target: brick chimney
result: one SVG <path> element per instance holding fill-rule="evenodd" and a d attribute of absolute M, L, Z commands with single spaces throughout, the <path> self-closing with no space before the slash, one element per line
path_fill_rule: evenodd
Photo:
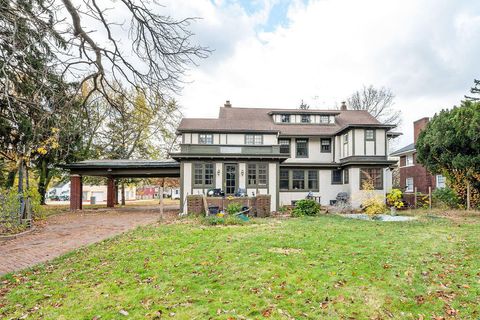
<path fill-rule="evenodd" d="M 425 127 L 429 121 L 429 119 L 428 117 L 424 117 L 414 122 L 414 143 L 416 144 L 417 139 L 420 133 Z"/>
<path fill-rule="evenodd" d="M 226 100 L 225 104 L 224 105 L 225 108 L 231 108 L 232 106 L 230 102 L 230 100 Z"/>
<path fill-rule="evenodd" d="M 340 110 L 345 111 L 347 110 L 347 106 L 345 101 L 342 101 L 341 104 Z"/>

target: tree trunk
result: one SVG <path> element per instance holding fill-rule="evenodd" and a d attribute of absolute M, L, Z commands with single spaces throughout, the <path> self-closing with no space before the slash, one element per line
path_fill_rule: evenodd
<path fill-rule="evenodd" d="M 21 223 L 21 219 L 23 219 L 25 211 L 25 207 L 24 188 L 23 184 L 24 176 L 24 163 L 23 158 L 20 158 L 19 164 L 18 175 L 19 176 L 18 183 L 18 195 L 20 199 L 20 205 L 18 215 L 18 222 Z"/>
<path fill-rule="evenodd" d="M 45 205 L 48 175 L 47 161 L 44 159 L 42 159 L 40 170 L 38 185 L 38 191 L 40 195 L 40 203 L 41 205 Z"/>
<path fill-rule="evenodd" d="M 125 206 L 125 183 L 123 179 L 122 178 L 121 185 L 121 197 L 122 195 L 121 204 L 123 206 Z"/>

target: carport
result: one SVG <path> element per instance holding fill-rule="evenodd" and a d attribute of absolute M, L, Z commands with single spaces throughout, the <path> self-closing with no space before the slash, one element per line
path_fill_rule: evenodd
<path fill-rule="evenodd" d="M 107 207 L 114 207 L 115 203 L 115 180 L 118 178 L 162 178 L 167 177 L 172 178 L 176 178 L 180 177 L 180 164 L 174 160 L 171 159 L 167 160 L 89 160 L 63 165 L 61 167 L 70 171 L 70 179 L 71 183 L 70 190 L 70 211 L 82 210 L 83 176 L 98 176 L 107 178 Z"/>

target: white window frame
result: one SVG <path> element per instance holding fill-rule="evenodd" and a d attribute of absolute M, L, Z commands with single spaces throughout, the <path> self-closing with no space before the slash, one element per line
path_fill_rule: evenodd
<path fill-rule="evenodd" d="M 405 165 L 406 167 L 410 166 L 414 166 L 414 163 L 413 154 L 407 154 L 405 160 Z M 410 157 L 411 161 L 409 162 L 408 160 Z"/>
<path fill-rule="evenodd" d="M 200 133 L 198 136 L 198 143 L 201 144 L 214 144 L 214 139 L 213 134 L 209 133 Z"/>
<path fill-rule="evenodd" d="M 413 177 L 407 177 L 405 181 L 405 191 L 406 193 L 410 193 L 414 192 L 414 181 Z M 411 184 L 408 182 L 411 181 Z"/>
<path fill-rule="evenodd" d="M 328 115 L 320 115 L 320 123 L 322 124 L 326 124 L 330 123 L 330 116 Z"/>
<path fill-rule="evenodd" d="M 441 189 L 446 187 L 446 178 L 442 175 L 436 175 L 436 188 L 437 188 Z M 443 180 L 441 184 L 439 184 L 439 180 L 441 179 Z"/>

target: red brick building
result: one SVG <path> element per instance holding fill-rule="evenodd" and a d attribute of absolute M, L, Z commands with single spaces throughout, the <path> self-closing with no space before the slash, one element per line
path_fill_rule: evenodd
<path fill-rule="evenodd" d="M 431 175 L 422 165 L 417 162 L 417 157 L 415 145 L 420 132 L 424 129 L 430 119 L 426 117 L 414 122 L 414 142 L 392 153 L 391 156 L 398 156 L 399 158 L 400 186 L 405 195 L 405 199 L 409 204 L 413 205 L 415 189 L 418 193 L 428 194 L 429 190 L 431 186 L 432 191 L 436 188 L 441 188 L 445 187 L 445 178 L 441 175 Z"/>

